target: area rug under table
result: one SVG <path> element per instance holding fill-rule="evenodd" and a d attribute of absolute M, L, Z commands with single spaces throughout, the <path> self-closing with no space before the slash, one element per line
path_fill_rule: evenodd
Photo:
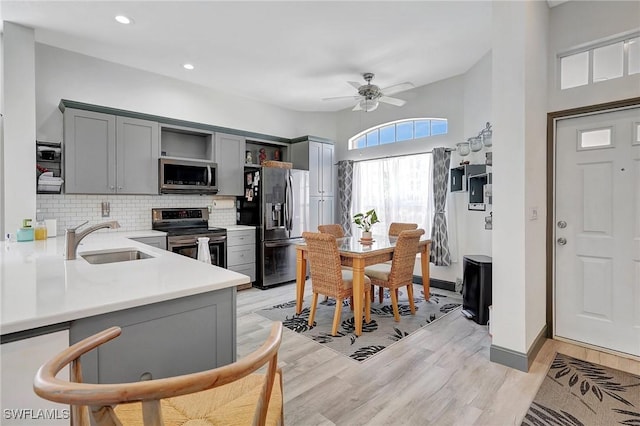
<path fill-rule="evenodd" d="M 640 376 L 635 375 L 557 353 L 555 358 L 521 425 L 567 425 L 574 426 L 587 425 L 640 425 Z"/>
<path fill-rule="evenodd" d="M 255 312 L 269 319 L 283 322 L 284 326 L 302 335 L 358 361 L 364 361 L 383 350 L 387 347 L 421 328 L 430 324 L 461 306 L 462 299 L 460 294 L 443 290 L 431 291 L 430 300 L 425 302 L 421 285 L 414 285 L 414 300 L 416 307 L 416 315 L 411 315 L 406 289 L 399 289 L 399 308 L 401 319 L 398 323 L 394 321 L 389 292 L 387 289 L 382 304 L 377 303 L 378 297 L 376 288 L 376 301 L 371 304 L 371 322 L 367 324 L 363 318 L 363 332 L 361 336 L 355 336 L 354 319 L 353 313 L 350 309 L 348 300 L 343 301 L 342 320 L 336 336 L 331 336 L 331 331 L 335 306 L 335 299 L 324 300 L 324 296 L 319 296 L 313 327 L 308 325 L 312 296 L 304 298 L 303 309 L 300 315 L 295 315 L 295 300 Z"/>

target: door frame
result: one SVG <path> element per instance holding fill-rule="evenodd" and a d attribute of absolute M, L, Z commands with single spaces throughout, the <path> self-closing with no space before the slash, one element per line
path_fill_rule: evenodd
<path fill-rule="evenodd" d="M 632 107 L 640 106 L 640 97 L 635 97 L 622 100 L 551 112 L 547 113 L 547 204 L 546 237 L 546 314 L 547 338 L 552 339 L 554 334 L 553 323 L 553 298 L 554 288 L 553 284 L 554 258 L 554 240 L 555 218 L 554 214 L 555 162 L 555 150 L 556 144 L 555 133 L 557 120 L 583 115 L 610 112 L 621 109 Z"/>

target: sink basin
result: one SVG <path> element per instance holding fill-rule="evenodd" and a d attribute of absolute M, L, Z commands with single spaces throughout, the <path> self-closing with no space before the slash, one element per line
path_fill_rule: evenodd
<path fill-rule="evenodd" d="M 133 248 L 130 249 L 117 249 L 91 252 L 87 252 L 80 255 L 82 257 L 89 263 L 94 264 L 102 264 L 120 262 L 129 261 L 152 258 L 155 257 Z"/>

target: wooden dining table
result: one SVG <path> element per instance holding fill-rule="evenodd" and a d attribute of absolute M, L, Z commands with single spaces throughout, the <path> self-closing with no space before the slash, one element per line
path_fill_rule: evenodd
<path fill-rule="evenodd" d="M 358 337 L 362 332 L 364 284 L 364 268 L 367 266 L 392 260 L 397 237 L 382 236 L 375 235 L 371 244 L 363 244 L 358 237 L 352 237 L 336 238 L 342 266 L 350 266 L 353 270 L 353 304 L 355 324 L 355 333 Z M 296 244 L 296 259 L 297 263 L 296 280 L 296 313 L 300 314 L 302 309 L 307 271 L 307 247 L 305 243 Z M 429 299 L 429 254 L 431 239 L 420 239 L 418 251 L 421 255 L 421 273 L 425 299 Z"/>

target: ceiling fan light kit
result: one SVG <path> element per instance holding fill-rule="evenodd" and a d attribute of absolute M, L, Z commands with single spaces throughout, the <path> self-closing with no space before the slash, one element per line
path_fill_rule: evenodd
<path fill-rule="evenodd" d="M 399 107 L 404 105 L 406 101 L 388 96 L 389 95 L 413 88 L 414 86 L 412 83 L 408 82 L 398 84 L 381 89 L 377 85 L 371 84 L 371 80 L 375 77 L 373 73 L 364 73 L 363 77 L 367 84 L 361 85 L 356 82 L 349 82 L 347 83 L 358 90 L 358 96 L 345 96 L 329 98 L 325 98 L 322 100 L 352 99 L 356 99 L 357 103 L 352 110 L 370 112 L 378 108 L 379 103 L 385 103 Z"/>

